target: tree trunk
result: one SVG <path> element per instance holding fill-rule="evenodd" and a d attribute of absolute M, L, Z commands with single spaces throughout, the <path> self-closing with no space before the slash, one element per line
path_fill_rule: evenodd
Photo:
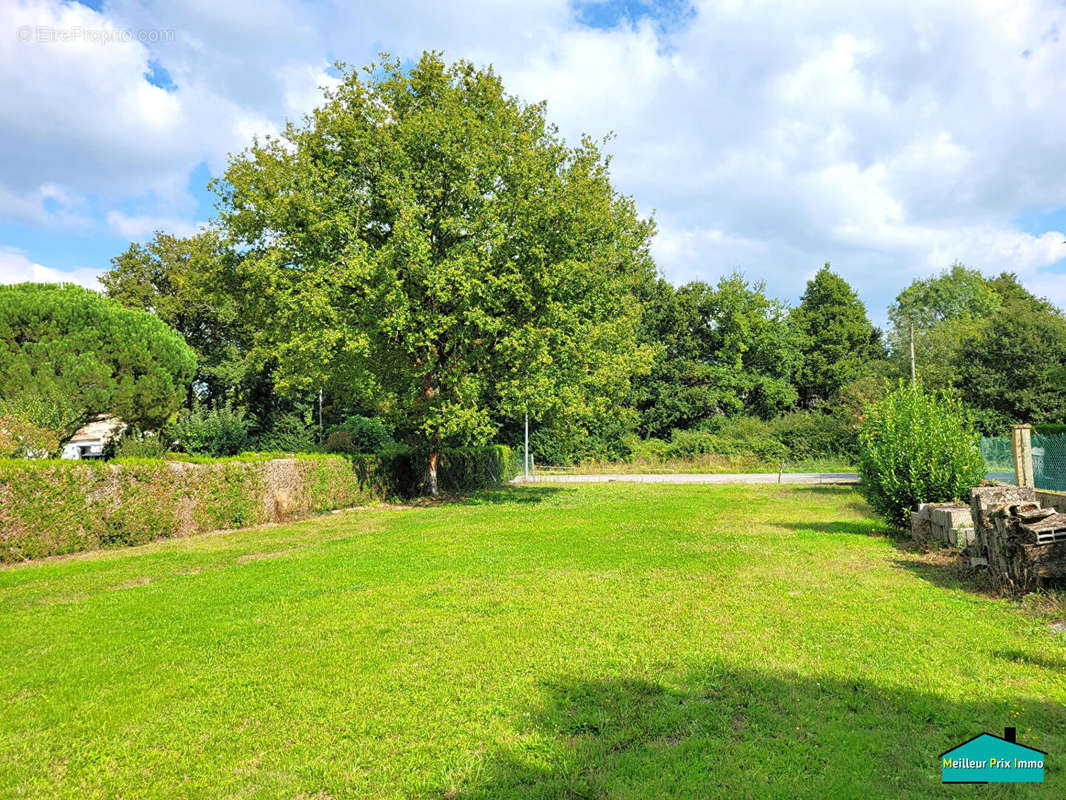
<path fill-rule="evenodd" d="M 429 455 L 425 478 L 425 489 L 430 496 L 436 497 L 439 493 L 437 475 L 437 470 L 440 452 L 440 438 L 437 434 L 430 437 L 432 451 Z M 423 394 L 428 408 L 431 406 L 437 392 L 435 385 L 430 375 L 426 373 L 423 377 Z"/>
<path fill-rule="evenodd" d="M 439 459 L 439 452 L 432 452 L 429 456 L 425 481 L 427 491 L 432 496 L 436 497 L 439 493 L 437 475 L 437 470 Z"/>

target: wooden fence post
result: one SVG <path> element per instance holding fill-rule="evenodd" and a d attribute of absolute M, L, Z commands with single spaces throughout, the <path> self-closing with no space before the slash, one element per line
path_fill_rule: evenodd
<path fill-rule="evenodd" d="M 1016 485 L 1021 486 L 1034 486 L 1034 480 L 1031 438 L 1031 426 L 1027 424 L 1011 426 L 1012 453 L 1014 462 Z"/>

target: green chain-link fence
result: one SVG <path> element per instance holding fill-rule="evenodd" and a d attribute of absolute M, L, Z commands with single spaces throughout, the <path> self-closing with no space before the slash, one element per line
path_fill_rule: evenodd
<path fill-rule="evenodd" d="M 1005 483 L 1013 483 L 1015 477 L 1012 451 L 1009 438 L 1003 437 L 986 437 L 982 436 L 980 442 L 980 448 L 986 471 L 986 478 L 998 480 Z"/>
<path fill-rule="evenodd" d="M 1066 434 L 1047 435 L 1033 434 L 1032 439 L 1033 475 L 1036 488 L 1057 491 L 1066 491 Z"/>

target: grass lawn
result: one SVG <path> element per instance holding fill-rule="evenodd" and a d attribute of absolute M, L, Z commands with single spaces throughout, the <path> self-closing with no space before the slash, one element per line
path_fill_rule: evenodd
<path fill-rule="evenodd" d="M 853 490 L 839 487 L 633 485 L 507 488 L 461 503 L 338 514 L 303 523 L 176 540 L 0 570 L 0 795 L 14 797 L 471 798 L 1066 797 L 1066 636 L 1052 633 L 1047 618 L 971 589 L 935 557 L 915 553 L 888 537 Z M 1017 726 L 1019 741 L 1049 752 L 1046 785 L 941 786 L 937 754 L 983 731 L 1001 734 L 1004 725 Z"/>

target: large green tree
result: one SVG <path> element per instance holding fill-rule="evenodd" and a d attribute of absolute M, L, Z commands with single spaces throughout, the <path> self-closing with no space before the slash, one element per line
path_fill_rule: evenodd
<path fill-rule="evenodd" d="M 353 394 L 377 393 L 428 454 L 427 490 L 435 493 L 437 456 L 444 445 L 487 442 L 506 418 L 547 415 L 560 408 L 603 405 L 627 394 L 630 375 L 647 367 L 651 353 L 634 342 L 639 313 L 633 290 L 654 272 L 647 246 L 654 227 L 611 187 L 606 158 L 589 138 L 570 148 L 546 120 L 544 105 L 527 105 L 506 94 L 497 74 L 462 61 L 448 67 L 437 54 L 425 54 L 411 70 L 390 59 L 361 72 L 345 70 L 337 88 L 326 91 L 325 103 L 304 121 L 234 157 L 217 189 L 222 223 L 242 255 L 242 270 L 254 285 L 250 296 L 278 359 L 281 387 L 312 386 L 325 379 Z"/>
<path fill-rule="evenodd" d="M 211 403 L 230 399 L 229 389 L 242 381 L 247 370 L 245 362 L 252 338 L 251 321 L 242 313 L 243 297 L 235 255 L 224 247 L 215 231 L 205 230 L 193 236 L 179 237 L 158 231 L 147 243 L 132 243 L 127 250 L 111 260 L 112 268 L 100 277 L 107 294 L 127 307 L 150 311 L 180 333 L 198 355 L 197 384 L 203 399 Z"/>
<path fill-rule="evenodd" d="M 963 398 L 974 407 L 992 413 L 984 418 L 986 431 L 1003 435 L 1007 423 L 1061 423 L 1066 421 L 1066 318 L 1061 311 L 1025 292 L 1028 297 L 1015 293 L 1007 299 L 995 317 L 960 343 L 957 362 L 958 384 Z"/>
<path fill-rule="evenodd" d="M 882 357 L 880 333 L 869 321 L 865 307 L 849 284 L 832 270 L 827 262 L 808 283 L 799 305 L 791 312 L 790 320 L 797 333 L 800 350 L 800 364 L 794 379 L 801 403 L 807 407 L 813 407 L 837 400 L 842 387 L 869 372 L 871 362 Z"/>
<path fill-rule="evenodd" d="M 197 354 L 198 367 L 187 405 L 220 406 L 226 404 L 248 411 L 254 429 L 269 428 L 272 420 L 289 407 L 274 391 L 273 373 L 276 363 L 268 349 L 257 348 L 257 334 L 264 322 L 249 311 L 248 286 L 240 271 L 240 257 L 221 240 L 218 230 L 208 228 L 190 237 L 178 237 L 159 231 L 146 243 L 132 243 L 125 251 L 111 260 L 111 269 L 100 277 L 108 295 L 128 307 L 149 311 L 180 332 Z"/>
<path fill-rule="evenodd" d="M 657 283 L 645 303 L 644 338 L 662 347 L 651 374 L 638 382 L 637 403 L 644 435 L 667 436 L 674 429 L 691 429 L 713 418 L 747 412 L 768 418 L 794 406 L 797 397 L 791 381 L 798 357 L 795 338 L 787 322 L 787 310 L 783 304 L 766 296 L 764 284 L 748 282 L 741 274 L 734 274 L 723 278 L 714 286 L 698 281 L 675 288 L 663 280 Z"/>
<path fill-rule="evenodd" d="M 139 427 L 158 428 L 177 410 L 196 369 L 195 355 L 178 333 L 151 314 L 126 308 L 101 294 L 75 285 L 20 284 L 0 287 L 0 399 L 8 410 L 21 410 L 34 423 L 54 430 L 63 442 L 83 424 L 97 416 L 110 412 Z"/>
<path fill-rule="evenodd" d="M 957 383 L 959 352 L 961 343 L 978 334 L 987 321 L 1001 309 L 1003 300 L 980 272 L 956 262 L 950 268 L 930 277 L 916 280 L 900 292 L 888 311 L 891 324 L 888 339 L 893 367 L 897 376 L 909 378 L 911 339 L 913 333 L 916 372 L 923 385 L 930 389 L 946 388 Z"/>
<path fill-rule="evenodd" d="M 914 328 L 916 372 L 924 385 L 940 388 L 955 386 L 974 411 L 984 432 L 1001 434 L 1009 422 L 1059 422 L 1066 418 L 1066 320 L 1059 309 L 1025 289 L 1012 272 L 988 279 L 978 271 L 955 263 L 951 268 L 929 278 L 916 281 L 902 291 L 888 313 L 894 325 L 891 337 L 894 361 L 901 376 L 908 372 L 910 329 Z"/>

